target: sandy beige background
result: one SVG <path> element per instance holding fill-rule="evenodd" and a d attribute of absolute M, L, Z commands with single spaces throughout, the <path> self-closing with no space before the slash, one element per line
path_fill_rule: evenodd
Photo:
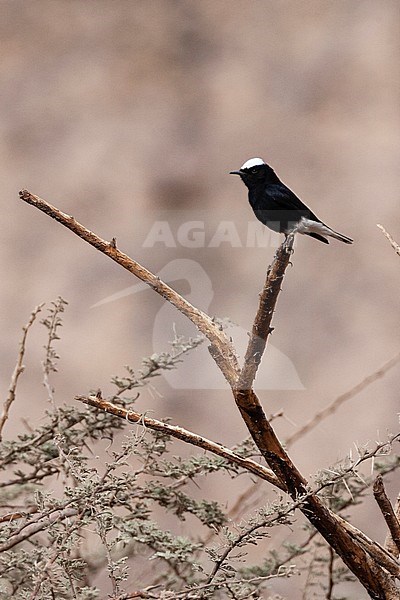
<path fill-rule="evenodd" d="M 59 402 L 72 402 L 73 396 L 98 387 L 111 392 L 110 377 L 154 351 L 152 339 L 171 340 L 174 321 L 179 332 L 186 330 L 174 313 L 160 312 L 164 304 L 148 290 L 93 309 L 94 303 L 136 282 L 122 270 L 54 222 L 17 199 L 22 186 L 52 202 L 106 239 L 116 236 L 119 247 L 157 273 L 176 259 L 185 259 L 188 272 L 173 270 L 175 287 L 217 316 L 229 317 L 245 331 L 250 328 L 259 290 L 274 248 L 245 247 L 247 227 L 253 219 L 243 184 L 226 174 L 252 156 L 262 156 L 325 222 L 356 240 L 352 247 L 333 241 L 328 247 L 304 236 L 298 241 L 292 268 L 288 271 L 274 322 L 273 346 L 291 363 L 305 389 L 260 390 L 267 413 L 283 408 L 287 417 L 276 424 L 280 434 L 287 437 L 319 409 L 398 353 L 400 260 L 375 225 L 380 222 L 400 241 L 399 198 L 399 2 L 390 0 L 324 1 L 102 1 L 38 1 L 1 2 L 0 176 L 2 205 L 1 302 L 1 371 L 3 396 L 13 369 L 20 329 L 34 306 L 62 295 L 69 303 L 59 349 L 61 364 L 54 382 Z M 364 445 L 398 429 L 400 367 L 395 368 L 292 448 L 292 455 L 306 476 L 344 456 L 355 442 Z M 247 434 L 226 389 L 209 389 L 219 376 L 204 349 L 204 358 L 180 369 L 189 390 L 177 390 L 160 378 L 154 391 L 143 392 L 139 406 L 230 445 Z M 45 331 L 38 325 L 29 338 L 27 368 L 6 434 L 22 430 L 21 416 L 38 425 L 47 406 L 40 368 Z M 186 248 L 176 240 L 176 232 L 183 221 L 204 221 L 205 248 Z M 358 511 L 352 519 L 382 541 L 385 531 L 372 502 L 367 502 L 368 511 Z M 156 220 L 169 222 L 177 247 L 143 244 Z M 207 247 L 220 221 L 233 222 L 242 244 Z M 230 497 L 212 481 L 202 491 L 230 505 L 247 481 L 233 482 Z M 301 598 L 298 581 L 274 583 L 270 591 Z M 198 285 L 196 262 L 206 274 L 207 286 Z M 192 380 L 203 382 L 206 389 L 190 390 Z M 392 478 L 391 494 L 399 492 L 398 479 Z"/>

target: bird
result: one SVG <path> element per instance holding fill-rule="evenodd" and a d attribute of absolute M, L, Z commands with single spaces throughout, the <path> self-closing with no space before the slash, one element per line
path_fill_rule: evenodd
<path fill-rule="evenodd" d="M 283 183 L 270 165 L 266 164 L 261 157 L 248 159 L 239 170 L 230 171 L 230 174 L 239 175 L 241 179 L 248 189 L 248 196 L 250 204 L 258 220 L 274 231 L 288 235 L 292 232 L 310 236 L 324 243 L 329 244 L 328 236 L 352 245 L 352 239 L 332 229 L 317 217 L 296 195 L 292 190 Z"/>

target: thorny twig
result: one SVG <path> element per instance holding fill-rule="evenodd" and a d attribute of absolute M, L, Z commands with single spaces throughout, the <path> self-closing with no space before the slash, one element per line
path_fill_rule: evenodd
<path fill-rule="evenodd" d="M 400 352 L 375 371 L 367 376 L 361 381 L 345 392 L 337 397 L 323 409 L 315 414 L 311 420 L 286 439 L 284 447 L 289 448 L 301 438 L 310 433 L 316 426 L 335 412 L 342 405 L 356 396 L 380 378 L 384 377 L 386 373 L 398 363 L 400 359 Z M 246 510 L 250 510 L 252 506 L 256 506 L 261 501 L 256 495 L 260 490 L 260 486 L 261 482 L 258 480 L 247 488 L 238 499 L 230 512 L 231 518 L 236 518 Z M 253 498 L 252 502 L 246 506 L 244 502 L 248 502 Z M 281 416 L 281 412 L 275 416 Z M 273 419 L 269 417 L 270 423 Z"/>
<path fill-rule="evenodd" d="M 320 483 L 316 488 L 297 501 L 287 505 L 286 509 L 274 516 L 270 515 L 264 520 L 251 526 L 247 529 L 227 547 L 214 567 L 212 572 L 209 577 L 208 582 L 211 582 L 226 559 L 233 549 L 242 543 L 244 539 L 254 533 L 259 529 L 269 527 L 274 523 L 282 520 L 297 508 L 300 508 L 309 495 L 318 494 L 328 487 L 341 480 L 345 474 L 355 471 L 356 467 L 364 462 L 377 456 L 392 443 L 400 439 L 400 434 L 392 437 L 389 441 L 376 444 L 375 448 L 369 451 L 363 452 L 358 459 L 342 471 L 335 473 L 332 470 L 333 477 Z M 373 542 L 364 534 L 353 526 L 347 523 L 342 517 L 338 517 L 351 535 L 358 539 L 368 553 L 376 559 L 379 563 L 383 563 L 388 570 L 396 577 L 400 577 L 400 567 L 386 551 L 380 545 Z M 313 535 L 307 542 L 307 543 L 312 539 Z"/>
<path fill-rule="evenodd" d="M 333 550 L 331 546 L 328 546 L 329 555 L 328 572 L 328 587 L 326 596 L 326 600 L 332 600 L 332 597 L 334 585 L 334 564 L 335 556 Z"/>

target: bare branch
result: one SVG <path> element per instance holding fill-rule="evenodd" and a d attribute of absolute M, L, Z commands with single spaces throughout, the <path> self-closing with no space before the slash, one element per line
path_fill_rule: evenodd
<path fill-rule="evenodd" d="M 152 430 L 159 431 L 203 449 L 221 457 L 235 464 L 282 489 L 280 482 L 271 470 L 248 458 L 242 457 L 226 447 L 185 429 L 181 427 L 162 422 L 148 417 L 132 410 L 127 410 L 95 396 L 76 396 L 75 400 L 79 401 L 113 415 L 121 418 L 131 423 L 137 423 Z"/>
<path fill-rule="evenodd" d="M 399 552 L 398 548 L 393 539 L 390 533 L 388 533 L 388 534 L 385 541 L 384 547 L 394 556 L 398 558 L 400 553 Z M 394 512 L 397 520 L 400 524 L 400 493 L 397 498 L 396 503 L 394 508 Z"/>
<path fill-rule="evenodd" d="M 376 571 L 379 565 L 398 577 L 400 572 L 398 565 L 393 563 L 383 549 L 375 548 L 374 543 L 369 540 L 371 546 L 366 544 L 362 531 L 358 537 L 355 528 L 329 510 L 315 492 L 310 494 L 307 480 L 300 473 L 282 446 L 276 435 L 263 410 L 259 400 L 253 390 L 246 388 L 243 384 L 232 389 L 239 410 L 255 442 L 269 465 L 280 480 L 285 483 L 292 499 L 304 498 L 301 504 L 300 509 L 328 543 L 332 546 L 352 572 L 357 576 L 372 597 L 379 598 L 385 582 L 391 588 L 391 583 L 382 571 L 379 586 Z M 285 242 L 278 250 L 275 261 L 279 260 L 280 254 L 286 251 Z M 368 553 L 374 553 L 375 567 L 371 569 L 371 562 L 368 557 Z M 250 378 L 257 370 L 249 367 Z M 288 259 L 282 271 L 282 276 L 289 262 Z M 262 311 L 259 309 L 256 320 Z M 264 298 L 263 293 L 261 297 L 261 304 Z"/>
<path fill-rule="evenodd" d="M 43 302 L 33 310 L 27 323 L 23 328 L 23 333 L 19 348 L 19 352 L 16 365 L 12 375 L 7 397 L 4 402 L 3 409 L 0 419 L 0 442 L 2 439 L 2 432 L 8 417 L 11 406 L 15 399 L 16 393 L 16 389 L 19 377 L 25 369 L 22 363 L 24 358 L 27 335 L 30 328 L 33 324 L 38 314 L 44 305 Z"/>
<path fill-rule="evenodd" d="M 226 379 L 233 384 L 236 380 L 239 370 L 238 362 L 232 344 L 220 326 L 210 317 L 202 311 L 192 305 L 169 286 L 144 267 L 116 248 L 115 241 L 109 242 L 101 238 L 76 221 L 73 217 L 64 213 L 44 200 L 23 189 L 20 193 L 20 198 L 27 203 L 37 208 L 69 229 L 79 237 L 113 260 L 140 279 L 191 320 L 196 327 L 206 336 L 219 353 L 221 361 L 221 368 Z"/>
<path fill-rule="evenodd" d="M 385 229 L 382 225 L 378 224 L 377 227 L 382 231 L 385 236 L 389 241 L 392 247 L 400 257 L 400 246 L 393 238 Z"/>
<path fill-rule="evenodd" d="M 360 543 L 365 552 L 364 559 L 368 556 L 374 560 L 376 566 L 382 566 L 392 575 L 398 579 L 400 579 L 400 565 L 398 561 L 394 559 L 392 555 L 379 544 L 371 539 L 362 532 L 340 516 L 337 514 L 338 520 L 349 534 L 352 537 Z"/>
<path fill-rule="evenodd" d="M 272 319 L 285 271 L 289 263 L 293 248 L 294 238 L 294 234 L 290 234 L 286 239 L 285 243 L 280 246 L 277 251 L 273 263 L 268 269 L 265 283 L 260 296 L 259 307 L 254 322 L 251 335 L 248 344 L 242 369 L 236 386 L 238 390 L 250 390 L 252 386 L 267 343 L 268 337 L 272 330 L 271 325 Z"/>
<path fill-rule="evenodd" d="M 396 556 L 398 556 L 400 552 L 400 524 L 390 501 L 385 490 L 383 480 L 381 475 L 378 475 L 373 485 L 373 493 L 376 501 L 380 509 L 388 527 L 393 541 L 396 546 L 397 550 Z"/>

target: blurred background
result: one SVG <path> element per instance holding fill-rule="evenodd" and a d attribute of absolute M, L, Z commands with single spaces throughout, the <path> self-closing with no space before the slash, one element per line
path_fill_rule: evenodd
<path fill-rule="evenodd" d="M 262 245 L 248 241 L 254 219 L 243 183 L 227 174 L 252 156 L 261 156 L 329 226 L 355 239 L 353 247 L 332 240 L 328 247 L 308 237 L 299 238 L 273 323 L 275 328 L 257 384 L 267 414 L 283 409 L 286 416 L 275 423 L 279 435 L 286 438 L 337 396 L 389 361 L 398 352 L 400 260 L 376 226 L 380 222 L 400 241 L 398 200 L 400 144 L 399 79 L 399 4 L 396 0 L 317 1 L 172 1 L 5 1 L 1 3 L 0 175 L 2 204 L 1 303 L 1 391 L 5 396 L 17 354 L 20 331 L 34 306 L 61 296 L 69 302 L 59 343 L 60 369 L 53 382 L 59 402 L 73 403 L 73 396 L 98 387 L 111 394 L 111 376 L 124 373 L 124 365 L 140 367 L 141 357 L 166 350 L 175 333 L 196 334 L 174 310 L 168 309 L 150 289 L 92 308 L 96 303 L 136 283 L 132 276 L 43 214 L 18 200 L 18 191 L 23 187 L 51 202 L 105 239 L 116 237 L 119 248 L 165 278 L 196 305 L 219 317 L 230 317 L 243 344 L 252 322 L 267 268 L 278 240 L 268 234 Z M 181 364 L 178 379 L 155 379 L 153 393 L 144 392 L 137 406 L 230 446 L 247 436 L 230 394 L 204 346 Z M 291 454 L 306 477 L 346 455 L 353 446 L 383 438 L 398 427 L 400 368 L 395 367 L 292 447 Z M 30 337 L 19 397 L 5 431 L 6 437 L 24 429 L 22 416 L 33 426 L 41 422 L 47 404 L 40 364 L 47 332 L 37 324 Z M 386 532 L 372 501 L 354 515 L 352 521 L 381 542 Z M 208 485 L 201 492 L 230 505 L 248 483 L 238 479 L 229 491 Z M 299 581 L 271 583 L 271 591 L 300 598 Z M 389 489 L 393 498 L 400 488 L 394 477 Z M 190 451 L 177 444 L 176 453 Z M 264 500 L 272 493 L 266 485 Z"/>

